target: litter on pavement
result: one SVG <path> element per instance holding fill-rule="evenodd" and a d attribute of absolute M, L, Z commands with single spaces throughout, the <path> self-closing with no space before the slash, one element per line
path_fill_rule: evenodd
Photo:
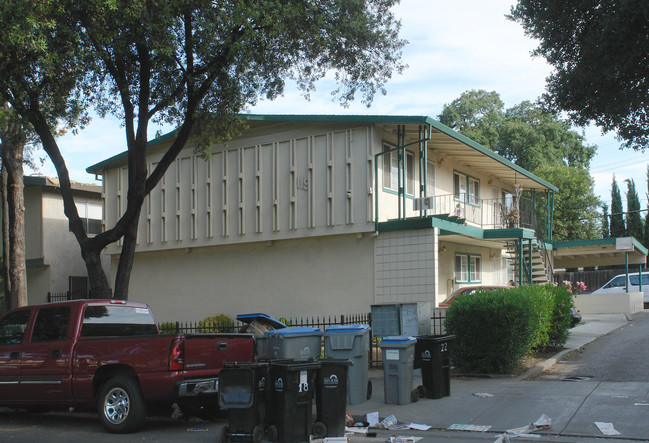
<path fill-rule="evenodd" d="M 484 393 L 478 392 L 477 393 L 473 393 L 473 395 L 482 398 L 486 398 L 493 397 L 493 394 L 488 393 Z"/>
<path fill-rule="evenodd" d="M 447 429 L 447 430 L 470 431 L 481 432 L 485 432 L 489 430 L 492 426 L 488 425 L 482 425 L 462 424 L 451 424 Z"/>
<path fill-rule="evenodd" d="M 620 435 L 621 433 L 617 431 L 614 427 L 612 423 L 604 422 L 594 422 L 594 423 L 598 428 L 602 434 L 609 436 L 616 435 Z"/>
<path fill-rule="evenodd" d="M 551 425 L 551 419 L 547 415 L 543 414 L 535 422 L 523 427 L 510 429 L 506 430 L 505 433 L 498 436 L 494 443 L 508 442 L 510 438 L 515 438 L 519 436 L 525 435 L 527 437 L 534 437 L 536 435 L 532 433 L 537 431 L 542 430 L 550 429 Z"/>

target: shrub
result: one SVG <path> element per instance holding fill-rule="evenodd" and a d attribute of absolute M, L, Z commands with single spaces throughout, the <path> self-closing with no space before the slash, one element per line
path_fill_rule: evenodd
<path fill-rule="evenodd" d="M 158 325 L 159 330 L 161 334 L 171 334 L 178 333 L 177 323 L 173 322 L 165 322 Z"/>
<path fill-rule="evenodd" d="M 198 323 L 197 328 L 197 332 L 204 333 L 232 332 L 234 327 L 234 323 L 233 319 L 228 316 L 224 314 L 218 314 L 205 318 Z"/>
<path fill-rule="evenodd" d="M 546 286 L 533 285 L 519 287 L 530 300 L 531 305 L 532 327 L 532 333 L 530 347 L 533 350 L 542 350 L 548 347 L 552 327 L 554 304 L 553 294 L 547 290 Z"/>
<path fill-rule="evenodd" d="M 456 340 L 451 348 L 453 363 L 463 371 L 478 373 L 507 373 L 517 366 L 520 360 L 530 349 L 534 332 L 534 322 L 539 320 L 532 315 L 532 303 L 528 294 L 521 288 L 483 291 L 479 290 L 456 299 L 447 311 L 446 322 L 446 333 L 456 335 Z"/>
<path fill-rule="evenodd" d="M 553 308 L 551 314 L 551 327 L 549 332 L 548 347 L 562 347 L 566 342 L 568 337 L 571 324 L 571 310 L 574 306 L 574 301 L 572 293 L 566 288 L 561 287 L 557 287 L 549 283 L 543 287 L 550 295 L 553 302 Z"/>

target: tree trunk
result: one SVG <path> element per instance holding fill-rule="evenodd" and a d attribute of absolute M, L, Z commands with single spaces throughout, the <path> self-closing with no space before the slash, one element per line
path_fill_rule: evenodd
<path fill-rule="evenodd" d="M 0 188 L 2 207 L 2 248 L 3 252 L 2 256 L 1 271 L 3 282 L 4 308 L 5 312 L 11 310 L 10 302 L 11 284 L 9 276 L 10 259 L 9 258 L 10 245 L 9 238 L 9 212 L 7 194 L 7 186 L 8 176 L 6 167 L 2 166 L 0 173 Z"/>
<path fill-rule="evenodd" d="M 81 246 L 81 253 L 85 263 L 88 276 L 88 281 L 90 286 L 89 291 L 88 298 L 101 299 L 112 299 L 112 293 L 101 263 L 101 254 L 102 248 L 98 248 L 87 245 Z"/>
<path fill-rule="evenodd" d="M 137 238 L 137 234 L 139 215 L 135 222 L 130 224 L 123 238 L 123 242 L 117 273 L 115 280 L 115 288 L 114 299 L 128 300 L 128 292 L 131 272 L 133 264 Z"/>
<path fill-rule="evenodd" d="M 9 259 L 8 274 L 10 285 L 9 299 L 9 307 L 13 308 L 27 305 L 27 289 L 25 245 L 23 180 L 23 156 L 26 143 L 26 136 L 20 118 L 10 116 L 11 111 L 5 103 L 4 107 L 5 117 L 0 135 L 2 139 L 1 152 L 2 164 L 7 176 L 6 186 L 9 242 L 9 249 L 8 253 Z"/>

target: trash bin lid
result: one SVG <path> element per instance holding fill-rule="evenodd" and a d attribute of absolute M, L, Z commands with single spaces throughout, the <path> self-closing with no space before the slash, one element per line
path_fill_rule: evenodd
<path fill-rule="evenodd" d="M 307 335 L 322 335 L 322 331 L 318 328 L 310 327 L 286 327 L 286 328 L 269 331 L 266 333 L 269 335 L 290 336 Z"/>
<path fill-rule="evenodd" d="M 261 313 L 252 313 L 250 314 L 245 314 L 237 315 L 236 319 L 244 323 L 249 324 L 256 320 L 263 324 L 266 324 L 276 329 L 286 328 L 287 326 L 285 324 L 271 316 Z"/>
<path fill-rule="evenodd" d="M 391 347 L 399 347 L 406 346 L 412 343 L 416 343 L 416 338 L 411 336 L 389 336 L 383 338 L 378 346 L 384 347 L 382 346 Z"/>
<path fill-rule="evenodd" d="M 325 332 L 326 334 L 333 333 L 363 333 L 371 328 L 366 324 L 349 324 L 347 325 L 332 325 L 327 328 Z"/>

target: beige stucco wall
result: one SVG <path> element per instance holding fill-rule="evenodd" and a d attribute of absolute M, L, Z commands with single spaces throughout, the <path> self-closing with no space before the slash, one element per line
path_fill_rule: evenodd
<path fill-rule="evenodd" d="M 27 260 L 43 258 L 43 240 L 42 213 L 43 209 L 41 204 L 42 198 L 42 188 L 38 187 L 26 187 L 24 190 L 24 199 L 26 211 L 25 214 L 25 255 Z"/>
<path fill-rule="evenodd" d="M 129 291 L 129 299 L 149 303 L 159 321 L 175 321 L 198 320 L 210 315 L 221 313 L 233 316 L 245 313 L 261 312 L 278 317 L 368 313 L 373 300 L 373 236 L 341 235 L 264 243 L 253 243 L 151 253 L 136 253 Z"/>
<path fill-rule="evenodd" d="M 595 294 L 579 294 L 575 296 L 575 307 L 583 314 L 593 314 L 616 313 L 633 314 L 643 310 L 643 293 L 639 292 L 621 293 Z"/>

